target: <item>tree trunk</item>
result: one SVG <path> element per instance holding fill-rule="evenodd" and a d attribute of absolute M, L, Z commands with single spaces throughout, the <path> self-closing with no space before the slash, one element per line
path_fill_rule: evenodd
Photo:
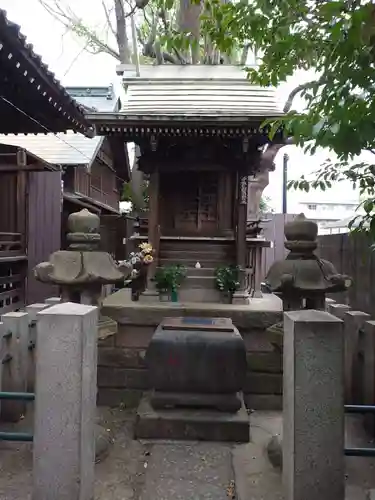
<path fill-rule="evenodd" d="M 199 45 L 200 33 L 200 24 L 201 4 L 192 4 L 191 0 L 180 0 L 178 16 L 178 20 L 179 30 L 186 33 L 187 32 L 191 33 L 191 49 L 190 54 L 184 54 L 185 58 L 188 63 L 196 64 L 200 62 L 200 49 Z"/>
<path fill-rule="evenodd" d="M 125 64 L 131 63 L 131 55 L 127 33 L 126 19 L 124 5 L 122 0 L 114 0 L 115 5 L 116 23 L 116 37 L 119 50 L 120 63 Z"/>

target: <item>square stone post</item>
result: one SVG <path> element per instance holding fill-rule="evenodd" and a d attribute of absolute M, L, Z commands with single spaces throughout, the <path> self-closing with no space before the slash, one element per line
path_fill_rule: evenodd
<path fill-rule="evenodd" d="M 29 342 L 28 347 L 29 349 L 27 371 L 27 392 L 34 392 L 35 386 L 35 358 L 36 336 L 36 328 L 37 314 L 41 311 L 51 306 L 47 303 L 36 303 L 25 307 L 28 314 L 29 330 Z"/>
<path fill-rule="evenodd" d="M 363 364 L 360 360 L 360 351 L 364 336 L 362 332 L 365 322 L 371 319 L 370 315 L 361 311 L 352 311 L 348 310 L 344 315 L 345 360 L 345 404 L 363 404 L 364 382 L 364 368 Z"/>
<path fill-rule="evenodd" d="M 38 314 L 37 329 L 36 375 L 36 386 L 34 432 L 33 500 L 94 500 L 94 478 L 95 444 L 94 429 L 96 405 L 97 335 L 98 307 L 66 302 L 46 309 Z"/>
<path fill-rule="evenodd" d="M 28 344 L 29 342 L 29 325 L 28 314 L 25 312 L 11 312 L 2 315 L 4 344 L 4 351 L 2 371 L 2 391 L 17 392 L 26 392 L 27 386 L 27 370 L 29 358 Z M 27 404 L 23 401 L 3 401 L 1 407 L 1 419 L 8 422 L 17 422 L 25 413 Z"/>
<path fill-rule="evenodd" d="M 283 401 L 283 479 L 286 500 L 341 500 L 345 499 L 344 426 L 344 342 L 343 321 L 323 311 L 311 310 L 303 310 L 284 313 L 284 378 Z"/>

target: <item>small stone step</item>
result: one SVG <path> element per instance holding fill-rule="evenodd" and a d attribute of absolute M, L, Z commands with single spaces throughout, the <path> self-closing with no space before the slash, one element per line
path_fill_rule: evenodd
<path fill-rule="evenodd" d="M 190 267 L 188 268 L 187 269 L 187 276 L 192 276 L 190 277 L 197 276 L 203 276 L 214 277 L 215 275 L 215 268 L 206 268 L 208 267 L 200 268 Z"/>
<path fill-rule="evenodd" d="M 216 282 L 214 277 L 212 276 L 204 276 L 200 275 L 202 276 L 187 276 L 184 280 L 181 285 L 181 289 L 185 289 L 189 288 L 198 289 L 204 288 L 205 289 L 215 289 Z"/>
<path fill-rule="evenodd" d="M 187 258 L 183 259 L 174 259 L 174 260 L 167 258 L 159 258 L 159 266 L 166 266 L 180 264 L 188 268 L 195 267 L 197 260 Z M 201 269 L 206 268 L 214 269 L 222 265 L 228 265 L 233 262 L 222 260 L 205 260 L 201 259 L 198 261 L 201 265 Z"/>
<path fill-rule="evenodd" d="M 178 291 L 178 301 L 182 303 L 214 303 L 216 304 L 222 302 L 223 297 L 220 291 L 216 289 L 212 288 L 198 288 L 186 287 L 186 288 L 182 286 Z"/>
<path fill-rule="evenodd" d="M 235 246 L 233 241 L 226 243 L 218 243 L 206 241 L 205 242 L 193 241 L 180 240 L 172 241 L 165 241 L 161 240 L 160 245 L 160 250 L 180 250 L 209 252 L 211 251 L 218 252 L 222 252 L 226 253 L 235 250 Z"/>
<path fill-rule="evenodd" d="M 225 261 L 230 258 L 234 256 L 234 252 L 223 252 L 219 250 L 205 251 L 193 251 L 185 249 L 177 250 L 170 250 L 160 249 L 160 258 L 167 258 L 172 260 L 189 259 L 197 261 L 202 260 L 212 260 Z"/>

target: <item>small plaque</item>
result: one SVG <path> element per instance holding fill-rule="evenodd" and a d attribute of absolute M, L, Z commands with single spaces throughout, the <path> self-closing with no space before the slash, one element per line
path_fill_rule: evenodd
<path fill-rule="evenodd" d="M 162 321 L 161 326 L 163 330 L 189 330 L 214 331 L 232 332 L 234 329 L 231 318 L 209 318 L 179 317 L 175 318 L 166 318 Z"/>

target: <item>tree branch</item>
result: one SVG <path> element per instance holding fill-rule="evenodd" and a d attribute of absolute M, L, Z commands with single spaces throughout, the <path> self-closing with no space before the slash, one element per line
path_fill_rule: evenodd
<path fill-rule="evenodd" d="M 39 2 L 51 16 L 72 32 L 79 37 L 84 39 L 86 43 L 85 50 L 94 54 L 103 53 L 107 53 L 116 59 L 121 61 L 119 52 L 106 43 L 101 40 L 99 35 L 91 28 L 83 24 L 82 20 L 70 9 L 66 11 L 62 8 L 58 0 L 54 0 L 54 7 L 52 6 L 44 0 L 39 0 Z"/>
<path fill-rule="evenodd" d="M 325 80 L 324 79 L 320 79 L 318 80 L 310 81 L 299 85 L 296 87 L 291 91 L 285 104 L 283 110 L 284 113 L 288 113 L 290 110 L 292 106 L 294 98 L 296 97 L 298 93 L 300 93 L 304 90 L 318 86 L 321 86 L 325 84 Z"/>
<path fill-rule="evenodd" d="M 109 28 L 110 30 L 116 39 L 116 32 L 114 28 L 110 17 L 110 13 L 105 3 L 105 0 L 102 0 L 102 6 L 105 13 L 106 20 Z"/>

